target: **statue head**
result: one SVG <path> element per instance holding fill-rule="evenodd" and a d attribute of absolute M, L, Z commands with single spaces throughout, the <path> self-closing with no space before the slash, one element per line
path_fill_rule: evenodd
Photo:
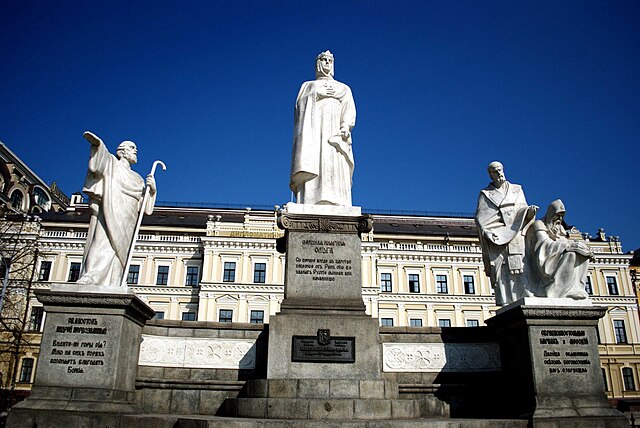
<path fill-rule="evenodd" d="M 334 77 L 334 58 L 332 53 L 328 50 L 319 54 L 316 59 L 316 78 L 325 77 Z"/>
<path fill-rule="evenodd" d="M 116 157 L 119 159 L 125 158 L 129 163 L 133 165 L 133 164 L 137 163 L 137 148 L 135 143 L 131 141 L 123 141 L 118 147 L 116 151 Z"/>
<path fill-rule="evenodd" d="M 542 220 L 546 226 L 552 236 L 557 237 L 565 236 L 566 234 L 563 223 L 564 223 L 564 216 L 566 212 L 565 207 L 563 203 L 560 199 L 555 199 L 548 207 L 546 213 Z"/>
<path fill-rule="evenodd" d="M 495 187 L 500 187 L 506 182 L 506 178 L 505 178 L 503 165 L 497 161 L 493 161 L 488 165 L 487 169 L 490 176 Z"/>

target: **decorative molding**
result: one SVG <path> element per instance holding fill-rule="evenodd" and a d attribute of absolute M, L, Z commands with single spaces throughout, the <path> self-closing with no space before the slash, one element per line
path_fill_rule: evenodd
<path fill-rule="evenodd" d="M 367 215 L 354 217 L 342 216 L 331 216 L 303 214 L 287 214 L 279 211 L 277 221 L 278 225 L 281 229 L 293 231 L 334 233 L 366 233 L 372 230 L 373 224 L 372 217 Z"/>
<path fill-rule="evenodd" d="M 199 338 L 155 336 L 143 334 L 139 357 L 139 365 L 163 367 L 203 368 L 222 369 L 255 369 L 256 347 L 255 340 L 244 339 Z"/>
<path fill-rule="evenodd" d="M 464 372 L 497 371 L 501 370 L 499 348 L 497 343 L 471 343 L 467 344 L 459 343 L 383 343 L 383 372 Z"/>

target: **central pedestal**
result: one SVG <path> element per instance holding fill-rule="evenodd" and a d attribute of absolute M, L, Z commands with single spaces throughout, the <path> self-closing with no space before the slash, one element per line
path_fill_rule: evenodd
<path fill-rule="evenodd" d="M 352 217 L 281 213 L 278 220 L 279 226 L 285 230 L 286 252 L 285 297 L 281 307 L 281 312 L 271 319 L 269 330 L 269 354 L 267 375 L 269 379 L 305 378 L 310 379 L 379 379 L 381 371 L 381 355 L 377 321 L 366 314 L 361 292 L 361 245 L 360 234 L 370 230 L 372 226 L 371 218 L 364 216 Z"/>

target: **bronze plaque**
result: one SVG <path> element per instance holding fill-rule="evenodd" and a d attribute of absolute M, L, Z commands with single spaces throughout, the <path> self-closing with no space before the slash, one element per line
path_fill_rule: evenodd
<path fill-rule="evenodd" d="M 328 330 L 319 330 L 317 336 L 293 336 L 292 341 L 292 362 L 310 362 L 333 363 L 355 363 L 355 337 L 331 337 Z"/>

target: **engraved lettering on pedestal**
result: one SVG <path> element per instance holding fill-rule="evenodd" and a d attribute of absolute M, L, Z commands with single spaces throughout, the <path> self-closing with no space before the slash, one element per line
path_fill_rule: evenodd
<path fill-rule="evenodd" d="M 568 374 L 576 374 L 587 373 L 592 364 L 589 349 L 589 341 L 584 330 L 552 329 L 544 329 L 540 331 L 539 344 L 545 346 L 542 351 L 543 365 L 548 369 L 548 373 L 555 375 L 563 373 Z"/>
<path fill-rule="evenodd" d="M 309 254 L 313 253 L 316 257 L 296 257 L 294 266 L 296 275 L 299 275 L 315 281 L 326 282 L 332 282 L 341 277 L 346 278 L 353 276 L 352 260 L 349 258 L 341 258 L 337 257 L 341 249 L 346 248 L 346 244 L 344 240 L 305 239 L 301 243 L 301 247 L 305 254 Z"/>
<path fill-rule="evenodd" d="M 55 326 L 50 356 L 48 363 L 54 366 L 61 365 L 66 366 L 66 373 L 73 374 L 82 374 L 87 372 L 91 367 L 104 366 L 107 349 L 108 341 L 99 338 L 99 336 L 107 335 L 108 328 L 100 325 L 98 318 L 92 317 L 68 317 L 65 324 Z M 84 335 L 91 336 L 98 336 L 98 338 L 88 338 L 84 339 Z"/>

